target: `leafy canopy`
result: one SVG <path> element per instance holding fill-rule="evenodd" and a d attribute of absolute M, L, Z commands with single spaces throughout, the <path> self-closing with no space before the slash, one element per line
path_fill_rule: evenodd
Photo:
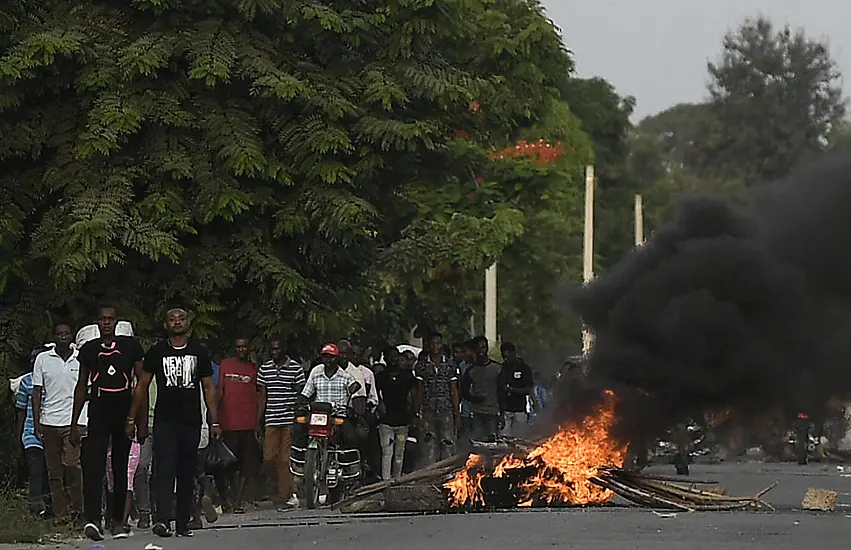
<path fill-rule="evenodd" d="M 135 1 L 32 2 L 16 0 L 0 14 L 0 292 L 0 357 L 6 366 L 48 335 L 49 321 L 64 316 L 77 325 L 91 321 L 96 303 L 111 301 L 146 339 L 156 335 L 164 309 L 178 303 L 192 310 L 195 334 L 227 341 L 235 332 L 288 335 L 306 352 L 323 339 L 369 324 L 398 294 L 432 279 L 438 266 L 448 261 L 471 273 L 490 263 L 521 235 L 528 206 L 519 202 L 464 202 L 482 154 L 468 150 L 454 136 L 463 127 L 483 150 L 507 145 L 551 111 L 559 80 L 573 68 L 556 29 L 533 0 L 401 0 L 381 2 L 141 0 Z"/>

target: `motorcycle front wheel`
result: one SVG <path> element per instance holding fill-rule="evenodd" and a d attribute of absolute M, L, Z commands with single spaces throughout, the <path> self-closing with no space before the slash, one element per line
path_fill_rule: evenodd
<path fill-rule="evenodd" d="M 321 487 L 320 478 L 322 474 L 320 464 L 320 456 L 319 449 L 313 448 L 308 448 L 305 455 L 304 474 L 304 495 L 308 509 L 315 509 L 319 501 Z"/>

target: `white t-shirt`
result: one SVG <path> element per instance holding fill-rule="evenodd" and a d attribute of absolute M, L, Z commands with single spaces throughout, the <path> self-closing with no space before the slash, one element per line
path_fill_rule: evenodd
<path fill-rule="evenodd" d="M 360 369 L 350 362 L 349 362 L 345 370 L 349 374 L 359 383 L 360 387 L 357 392 L 352 395 L 353 398 L 358 397 L 367 397 L 366 390 L 366 386 L 364 376 Z"/>
<path fill-rule="evenodd" d="M 201 427 L 201 431 L 198 449 L 204 449 L 209 446 L 210 436 L 210 429 L 207 420 L 207 413 L 208 411 L 203 390 L 200 393 L 200 403 L 202 418 Z"/>
<path fill-rule="evenodd" d="M 358 368 L 361 373 L 365 383 L 369 388 L 369 392 L 367 396 L 367 402 L 375 406 L 379 405 L 379 401 L 374 374 L 371 369 L 361 364 Z"/>
<path fill-rule="evenodd" d="M 80 364 L 77 358 L 78 353 L 76 349 L 72 349 L 72 354 L 66 362 L 53 348 L 39 354 L 35 361 L 33 371 L 33 386 L 42 386 L 42 406 L 40 422 L 43 426 L 58 427 L 69 427 L 72 419 L 74 393 L 79 373 Z"/>
<path fill-rule="evenodd" d="M 76 425 L 83 427 L 87 427 L 88 417 L 88 401 L 85 401 L 81 410 L 81 412 Z"/>

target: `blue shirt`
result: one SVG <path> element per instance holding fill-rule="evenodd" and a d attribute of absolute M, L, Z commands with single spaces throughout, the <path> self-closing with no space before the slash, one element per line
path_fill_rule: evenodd
<path fill-rule="evenodd" d="M 26 410 L 26 417 L 23 430 L 22 438 L 22 442 L 25 449 L 32 448 L 43 449 L 43 445 L 35 435 L 33 415 L 32 396 L 33 385 L 32 382 L 32 374 L 27 374 L 21 381 L 16 397 L 16 408 L 21 411 Z"/>
<path fill-rule="evenodd" d="M 212 379 L 215 387 L 218 388 L 219 384 L 220 365 L 214 362 L 211 362 L 212 370 Z"/>

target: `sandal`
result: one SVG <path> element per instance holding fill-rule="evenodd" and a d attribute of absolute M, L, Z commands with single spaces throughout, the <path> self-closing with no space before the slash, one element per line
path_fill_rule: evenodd
<path fill-rule="evenodd" d="M 245 514 L 246 512 L 245 508 L 241 506 L 238 506 L 233 509 L 233 514 Z"/>

